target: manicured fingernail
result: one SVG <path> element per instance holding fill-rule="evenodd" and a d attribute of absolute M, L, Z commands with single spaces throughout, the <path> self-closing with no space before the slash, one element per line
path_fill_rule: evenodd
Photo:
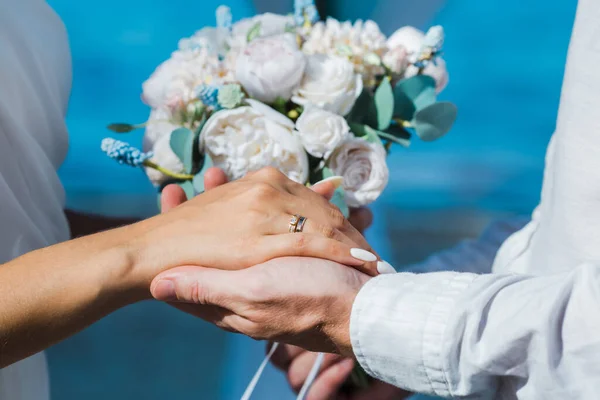
<path fill-rule="evenodd" d="M 381 274 L 387 274 L 396 273 L 395 269 L 392 265 L 385 261 L 379 261 L 377 264 L 377 271 Z"/>
<path fill-rule="evenodd" d="M 350 251 L 351 255 L 355 258 L 362 261 L 368 262 L 372 262 L 377 260 L 377 257 L 373 254 L 372 253 L 362 249 L 358 248 L 352 248 Z"/>
<path fill-rule="evenodd" d="M 162 280 L 158 281 L 156 285 L 154 286 L 152 294 L 158 300 L 165 301 L 169 301 L 176 300 L 176 291 L 174 283 L 170 280 Z"/>
<path fill-rule="evenodd" d="M 326 182 L 330 182 L 334 187 L 336 189 L 342 185 L 343 183 L 343 177 L 341 176 L 331 176 L 331 177 L 324 179 L 316 183 L 315 184 L 315 185 L 320 184 Z"/>

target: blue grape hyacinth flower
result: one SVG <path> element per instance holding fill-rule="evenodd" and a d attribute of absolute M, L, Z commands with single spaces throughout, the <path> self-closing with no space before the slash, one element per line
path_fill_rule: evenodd
<path fill-rule="evenodd" d="M 135 167 L 141 166 L 147 160 L 153 156 L 153 152 L 143 152 L 125 142 L 111 138 L 104 138 L 101 144 L 101 148 L 108 156 L 116 161 L 120 164 Z"/>
<path fill-rule="evenodd" d="M 215 110 L 220 108 L 218 100 L 218 96 L 220 87 L 212 85 L 201 85 L 196 88 L 196 95 L 198 99 L 203 102 L 205 106 L 214 108 Z"/>
<path fill-rule="evenodd" d="M 319 13 L 315 4 L 314 0 L 295 0 L 294 5 L 294 17 L 295 21 L 298 26 L 302 26 L 307 20 L 313 24 L 319 21 L 320 17 Z"/>

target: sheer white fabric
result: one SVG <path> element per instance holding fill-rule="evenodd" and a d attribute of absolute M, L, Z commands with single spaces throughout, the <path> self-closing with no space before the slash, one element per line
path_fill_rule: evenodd
<path fill-rule="evenodd" d="M 71 64 L 67 36 L 62 22 L 43 0 L 0 0 L 0 212 L 0 264 L 10 260 L 24 253 L 68 239 L 69 235 L 68 226 L 63 213 L 64 193 L 56 172 L 65 157 L 68 145 L 68 137 L 64 119 L 71 86 Z M 49 388 L 45 357 L 41 353 L 0 370 L 0 400 L 41 400 L 49 398 Z"/>

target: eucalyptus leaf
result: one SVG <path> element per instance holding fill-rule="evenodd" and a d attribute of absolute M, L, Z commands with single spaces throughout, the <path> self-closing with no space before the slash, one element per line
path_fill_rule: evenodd
<path fill-rule="evenodd" d="M 379 139 L 378 131 L 374 129 L 367 125 L 350 123 L 350 127 L 355 136 L 362 138 L 372 143 L 377 143 L 383 145 L 380 138 Z"/>
<path fill-rule="evenodd" d="M 202 193 L 205 191 L 204 182 L 204 175 L 208 169 L 214 166 L 213 162 L 211 158 L 208 154 L 205 154 L 202 169 L 194 176 L 193 181 L 193 186 L 197 194 L 198 193 Z"/>
<path fill-rule="evenodd" d="M 374 99 L 377 116 L 377 129 L 384 130 L 388 128 L 392 119 L 394 112 L 394 93 L 389 78 L 385 77 L 375 92 Z"/>
<path fill-rule="evenodd" d="M 436 102 L 435 81 L 432 77 L 425 75 L 418 75 L 413 77 L 401 80 L 396 85 L 394 89 L 394 98 L 395 102 L 394 111 L 394 116 L 403 120 L 409 121 L 413 119 L 415 112 Z"/>
<path fill-rule="evenodd" d="M 194 186 L 190 180 L 189 180 L 177 183 L 184 191 L 188 200 L 191 200 L 195 195 Z"/>
<path fill-rule="evenodd" d="M 248 43 L 260 36 L 261 28 L 261 22 L 259 21 L 254 24 L 249 30 L 247 34 L 247 41 Z"/>
<path fill-rule="evenodd" d="M 457 108 L 453 103 L 447 102 L 439 102 L 433 104 L 418 111 L 417 112 L 412 123 L 418 136 L 424 141 L 433 141 L 445 135 L 451 128 L 457 116 Z"/>
<path fill-rule="evenodd" d="M 411 134 L 405 129 L 401 126 L 397 124 L 393 124 L 384 132 L 378 132 L 379 136 L 385 138 L 403 146 L 404 147 L 410 147 Z M 391 135 L 394 139 L 389 139 L 387 135 Z"/>
<path fill-rule="evenodd" d="M 370 113 L 376 115 L 376 111 L 374 103 L 373 97 L 369 91 L 365 89 L 361 93 L 357 99 L 351 111 L 346 117 L 347 121 L 354 123 L 364 124 L 368 122 L 368 117 Z"/>
<path fill-rule="evenodd" d="M 343 188 L 342 187 L 338 187 L 335 191 L 330 201 L 333 204 L 338 207 L 344 216 L 344 217 L 348 218 L 350 213 L 349 212 L 349 208 L 345 200 L 345 192 Z"/>
<path fill-rule="evenodd" d="M 139 126 L 131 124 L 125 123 L 112 123 L 107 126 L 107 129 L 117 133 L 127 133 L 135 130 L 139 128 Z"/>
<path fill-rule="evenodd" d="M 329 167 L 324 167 L 322 170 L 322 179 L 326 179 L 331 177 L 336 175 L 335 174 Z"/>
<path fill-rule="evenodd" d="M 172 131 L 170 138 L 170 146 L 173 151 L 182 162 L 186 173 L 191 173 L 194 168 L 193 161 L 193 155 L 194 151 L 193 147 L 194 139 L 194 135 L 188 128 L 179 128 Z"/>

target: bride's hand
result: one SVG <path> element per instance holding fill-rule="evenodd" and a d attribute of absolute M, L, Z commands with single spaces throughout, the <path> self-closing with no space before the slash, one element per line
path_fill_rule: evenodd
<path fill-rule="evenodd" d="M 237 181 L 226 184 L 204 193 L 159 216 L 150 219 L 140 224 L 145 232 L 134 240 L 141 250 L 138 255 L 148 280 L 161 271 L 181 265 L 199 265 L 221 269 L 242 269 L 277 257 L 288 256 L 303 256 L 327 259 L 351 266 L 371 275 L 377 275 L 375 257 L 363 249 L 371 250 L 364 239 L 343 216 L 339 210 L 320 195 L 307 188 L 288 179 L 280 172 L 271 168 L 266 168 Z M 307 220 L 302 233 L 288 233 L 289 218 L 294 214 L 305 216 Z"/>

